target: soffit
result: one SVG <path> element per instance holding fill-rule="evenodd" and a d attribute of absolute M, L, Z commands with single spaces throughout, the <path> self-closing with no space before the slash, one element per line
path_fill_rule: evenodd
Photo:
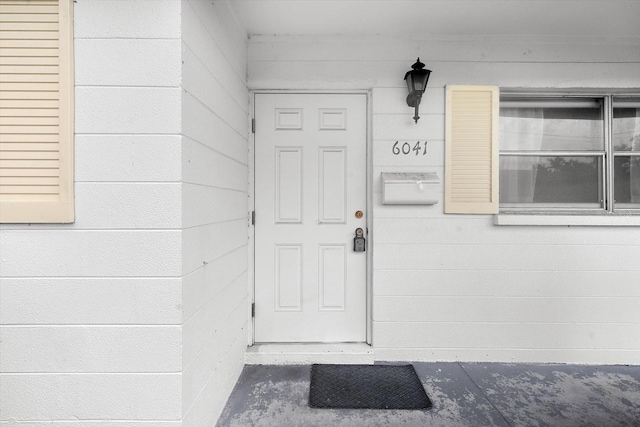
<path fill-rule="evenodd" d="M 493 35 L 510 36 L 525 36 L 529 35 L 583 37 L 640 37 L 640 0 L 223 0 L 229 4 L 249 35 L 325 35 L 334 34 L 357 35 L 421 35 L 430 34 L 460 36 Z"/>

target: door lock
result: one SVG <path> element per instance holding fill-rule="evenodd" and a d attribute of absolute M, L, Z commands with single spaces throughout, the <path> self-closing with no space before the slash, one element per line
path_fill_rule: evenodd
<path fill-rule="evenodd" d="M 355 231 L 354 244 L 354 252 L 364 252 L 366 247 L 366 241 L 364 237 L 363 236 L 363 229 L 358 227 Z"/>

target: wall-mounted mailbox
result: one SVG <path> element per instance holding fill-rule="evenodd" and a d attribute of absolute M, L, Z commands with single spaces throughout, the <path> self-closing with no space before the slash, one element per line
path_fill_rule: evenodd
<path fill-rule="evenodd" d="M 435 172 L 429 172 L 425 173 L 382 173 L 382 186 L 383 204 L 419 204 L 432 205 L 438 203 L 440 194 L 440 179 Z"/>

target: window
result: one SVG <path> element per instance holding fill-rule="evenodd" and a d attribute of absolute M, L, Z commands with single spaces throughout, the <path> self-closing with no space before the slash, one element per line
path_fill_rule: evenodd
<path fill-rule="evenodd" d="M 0 223 L 67 223 L 74 221 L 73 196 L 73 63 L 72 0 L 1 0 L 0 8 Z"/>
<path fill-rule="evenodd" d="M 613 209 L 619 209 L 631 208 L 640 209 L 640 97 L 635 98 L 613 97 L 612 129 L 613 153 L 614 162 L 613 169 Z"/>
<path fill-rule="evenodd" d="M 608 94 L 599 96 L 559 95 L 536 96 L 508 93 L 501 96 L 500 111 L 499 199 L 501 211 L 597 212 L 608 213 L 640 208 L 640 97 L 627 97 Z"/>

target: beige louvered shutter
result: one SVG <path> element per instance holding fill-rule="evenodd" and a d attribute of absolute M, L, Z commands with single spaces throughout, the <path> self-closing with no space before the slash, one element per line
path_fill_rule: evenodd
<path fill-rule="evenodd" d="M 492 86 L 470 86 L 456 85 L 446 87 L 446 125 L 445 144 L 446 148 L 445 183 L 445 213 L 486 214 L 498 213 L 498 148 L 499 88 Z"/>
<path fill-rule="evenodd" d="M 67 223 L 74 221 L 73 196 L 73 121 L 72 8 L 73 0 L 0 0 L 0 223 Z"/>

